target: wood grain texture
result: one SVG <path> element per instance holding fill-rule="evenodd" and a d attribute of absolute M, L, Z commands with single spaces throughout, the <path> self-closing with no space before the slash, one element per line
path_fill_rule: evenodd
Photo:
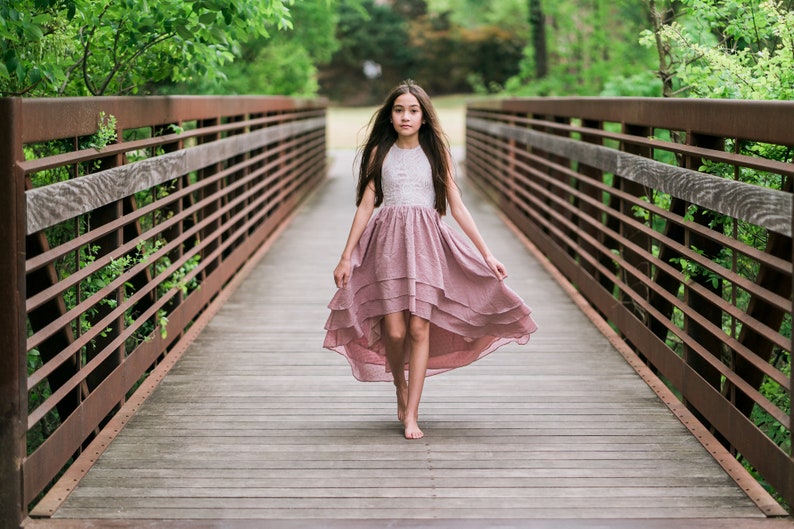
<path fill-rule="evenodd" d="M 244 284 L 225 305 L 55 514 L 58 519 L 175 520 L 262 520 L 282 523 L 286 520 L 358 521 L 467 519 L 484 521 L 520 519 L 557 520 L 633 519 L 660 520 L 764 519 L 762 513 L 672 414 L 503 224 L 490 206 L 464 186 L 464 197 L 489 245 L 510 273 L 507 283 L 530 303 L 540 328 L 527 346 L 507 346 L 472 365 L 427 379 L 419 420 L 427 437 L 417 441 L 403 440 L 391 384 L 357 383 L 343 357 L 321 348 L 328 303 L 334 291 L 332 272 L 343 246 L 354 211 L 353 152 L 335 151 L 331 178 L 307 203 Z"/>
<path fill-rule="evenodd" d="M 311 131 L 325 128 L 325 117 L 317 117 L 261 129 L 242 135 L 238 135 L 116 167 L 74 179 L 26 191 L 27 211 L 27 234 L 31 234 L 102 206 L 186 174 L 250 151 L 293 136 Z"/>
<path fill-rule="evenodd" d="M 731 217 L 737 218 L 787 236 L 792 234 L 791 215 L 793 202 L 791 194 L 776 190 L 711 175 L 662 163 L 657 161 L 605 147 L 511 125 L 471 117 L 467 119 L 467 128 L 515 140 L 547 152 L 597 168 L 605 172 L 614 174 Z"/>

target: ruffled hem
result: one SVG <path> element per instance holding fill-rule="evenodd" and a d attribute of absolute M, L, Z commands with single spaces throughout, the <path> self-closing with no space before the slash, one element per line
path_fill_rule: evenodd
<path fill-rule="evenodd" d="M 385 314 L 406 311 L 430 321 L 430 355 L 427 372 L 429 376 L 467 365 L 508 343 L 526 344 L 537 327 L 530 315 L 531 311 L 521 298 L 495 277 L 488 266 L 460 235 L 443 222 L 435 209 L 415 206 L 391 206 L 381 208 L 365 230 L 351 258 L 352 271 L 348 286 L 338 290 L 329 304 L 330 314 L 325 326 L 327 332 L 323 346 L 344 355 L 350 363 L 354 377 L 363 381 L 393 381 L 385 355 L 385 348 L 381 338 L 381 321 Z M 405 359 L 407 370 L 408 350 L 406 346 Z"/>

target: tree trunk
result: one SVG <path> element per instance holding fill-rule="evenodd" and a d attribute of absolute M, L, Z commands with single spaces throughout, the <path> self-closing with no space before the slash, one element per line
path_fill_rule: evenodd
<path fill-rule="evenodd" d="M 535 64 L 535 75 L 537 79 L 541 79 L 547 76 L 548 72 L 548 54 L 546 42 L 545 21 L 545 17 L 542 9 L 541 0 L 529 0 L 529 22 L 531 30 Z"/>
<path fill-rule="evenodd" d="M 672 97 L 676 96 L 673 84 L 673 78 L 675 74 L 675 67 L 672 57 L 669 43 L 662 37 L 661 32 L 664 25 L 669 24 L 675 15 L 675 10 L 673 4 L 660 10 L 657 6 L 656 0 L 647 0 L 649 11 L 649 15 L 655 37 L 657 51 L 659 59 L 659 67 L 658 74 L 662 82 L 663 88 L 663 97 Z"/>

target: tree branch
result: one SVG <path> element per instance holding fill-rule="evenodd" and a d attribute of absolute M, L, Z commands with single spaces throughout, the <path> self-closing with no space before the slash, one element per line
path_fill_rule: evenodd
<path fill-rule="evenodd" d="M 126 60 L 126 68 L 124 62 L 114 61 L 114 66 L 106 78 L 102 86 L 102 90 L 99 94 L 104 94 L 105 91 L 114 77 L 120 72 L 128 70 L 137 59 L 139 57 L 146 51 L 160 43 L 165 41 L 173 37 L 176 33 L 169 33 L 158 36 L 142 46 Z"/>
<path fill-rule="evenodd" d="M 84 83 L 89 92 L 96 96 L 100 95 L 92 85 L 88 72 L 88 60 L 91 55 L 91 43 L 96 31 L 101 25 L 102 20 L 110 7 L 110 2 L 104 6 L 104 7 L 101 13 L 99 14 L 97 23 L 91 27 L 84 41 L 84 51 L 82 59 L 82 67 Z M 81 28 L 79 33 L 82 35 L 85 28 L 85 26 Z"/>

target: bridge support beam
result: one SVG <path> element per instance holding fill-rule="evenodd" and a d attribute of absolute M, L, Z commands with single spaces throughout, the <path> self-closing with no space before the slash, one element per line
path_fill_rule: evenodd
<path fill-rule="evenodd" d="M 26 514 L 26 507 L 23 492 L 22 466 L 26 450 L 27 413 L 25 309 L 25 224 L 24 180 L 14 161 L 22 158 L 22 139 L 17 137 L 20 130 L 21 110 L 20 99 L 0 99 L 0 115 L 5 117 L 0 123 L 0 301 L 2 305 L 0 312 L 0 529 L 18 528 Z"/>

